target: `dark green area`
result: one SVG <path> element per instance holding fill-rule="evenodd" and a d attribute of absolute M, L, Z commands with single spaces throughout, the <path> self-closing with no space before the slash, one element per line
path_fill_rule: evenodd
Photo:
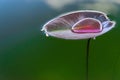
<path fill-rule="evenodd" d="M 17 1 L 13 0 L 4 0 L 6 1 L 1 0 L 0 3 L 0 80 L 85 80 L 85 57 L 87 40 L 66 40 L 49 37 L 46 37 L 44 33 L 40 31 L 40 30 L 44 24 L 45 23 L 49 20 L 63 13 L 70 11 L 86 9 L 92 9 L 90 8 L 92 7 L 86 7 L 87 5 L 91 6 L 99 2 L 84 0 L 86 1 L 82 2 L 77 1 L 68 5 L 65 6 L 61 9 L 57 10 L 51 7 L 43 1 L 37 1 L 39 0 L 34 1 L 30 0 L 30 2 L 26 0 Z M 89 70 L 89 80 L 120 80 L 120 27 L 119 29 L 120 23 L 120 18 L 119 14 L 120 12 L 119 8 L 120 6 L 118 3 L 114 3 L 114 2 L 109 4 L 109 6 L 107 2 L 105 3 L 99 3 L 104 6 L 106 4 L 109 7 L 99 7 L 96 9 L 96 6 L 91 8 L 96 10 L 104 10 L 102 11 L 108 12 L 108 16 L 109 16 L 111 20 L 115 20 L 117 24 L 115 28 L 109 32 L 103 35 L 96 38 L 96 40 L 92 40 L 91 42 L 90 49 Z M 106 9 L 111 6 L 112 10 Z"/>

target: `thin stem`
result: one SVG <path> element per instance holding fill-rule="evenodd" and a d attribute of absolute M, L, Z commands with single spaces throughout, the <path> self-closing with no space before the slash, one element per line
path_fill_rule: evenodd
<path fill-rule="evenodd" d="M 87 42 L 87 46 L 86 55 L 86 80 L 88 80 L 89 79 L 88 74 L 88 70 L 89 64 L 88 66 L 89 62 L 89 51 L 91 38 L 89 38 Z"/>

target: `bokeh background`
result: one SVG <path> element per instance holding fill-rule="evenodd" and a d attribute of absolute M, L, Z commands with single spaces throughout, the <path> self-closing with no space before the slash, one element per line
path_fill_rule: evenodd
<path fill-rule="evenodd" d="M 84 80 L 86 79 L 85 75 L 86 70 L 85 68 L 86 44 L 87 40 L 69 40 L 59 39 L 51 37 L 46 37 L 44 33 L 44 32 L 39 31 L 45 23 L 51 19 L 63 13 L 70 12 L 68 11 L 83 10 L 97 10 L 105 12 L 109 17 L 112 20 L 116 21 L 116 27 L 109 32 L 91 41 L 90 49 L 89 68 L 89 80 L 120 80 L 120 0 L 0 0 L 0 80 Z"/>

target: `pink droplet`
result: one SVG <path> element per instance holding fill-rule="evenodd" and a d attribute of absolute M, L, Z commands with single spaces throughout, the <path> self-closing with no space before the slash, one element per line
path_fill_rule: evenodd
<path fill-rule="evenodd" d="M 74 26 L 73 24 L 72 31 L 75 33 L 97 33 L 101 31 L 102 29 L 101 23 L 97 20 L 95 19 L 89 18 L 85 18 L 85 19 L 78 21 Z"/>

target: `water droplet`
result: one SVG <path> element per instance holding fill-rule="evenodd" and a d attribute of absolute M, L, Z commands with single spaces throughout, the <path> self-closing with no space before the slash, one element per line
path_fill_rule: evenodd
<path fill-rule="evenodd" d="M 96 33 L 101 31 L 102 30 L 102 26 L 100 22 L 96 19 L 90 18 L 86 18 L 84 19 L 83 19 L 79 21 L 74 25 L 73 24 L 72 30 L 73 32 L 78 33 Z"/>

